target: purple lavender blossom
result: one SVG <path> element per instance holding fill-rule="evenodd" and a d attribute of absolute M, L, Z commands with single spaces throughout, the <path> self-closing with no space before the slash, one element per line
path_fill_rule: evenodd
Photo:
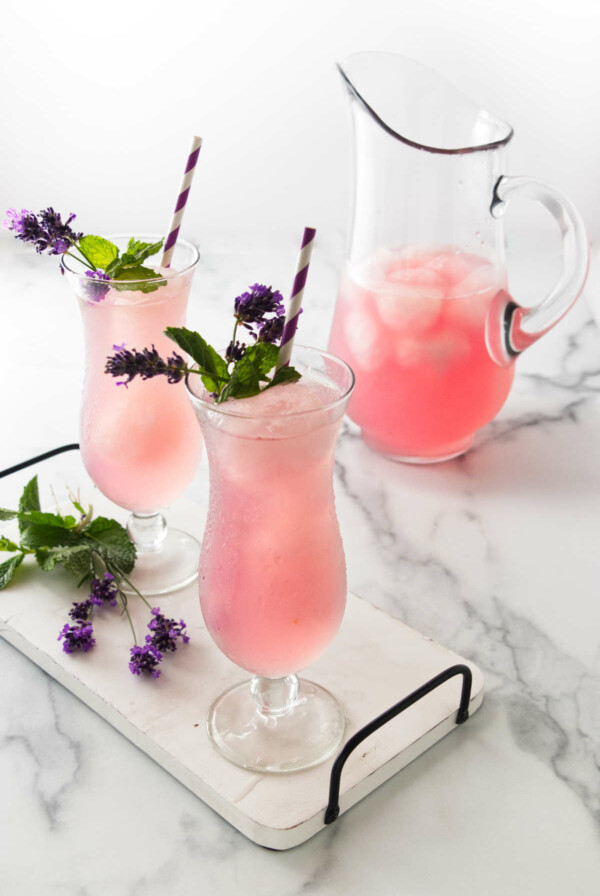
<path fill-rule="evenodd" d="M 91 614 L 93 603 L 91 600 L 87 599 L 78 603 L 73 603 L 68 615 L 73 621 L 81 623 L 87 622 Z"/>
<path fill-rule="evenodd" d="M 103 606 L 107 604 L 114 607 L 117 603 L 116 596 L 118 592 L 118 586 L 112 574 L 106 571 L 102 579 L 95 578 L 91 580 L 91 591 L 89 597 L 89 603 L 98 606 Z"/>
<path fill-rule="evenodd" d="M 64 639 L 63 651 L 69 655 L 78 650 L 87 652 L 97 643 L 93 637 L 93 629 L 91 624 L 86 623 L 81 625 L 71 626 L 66 623 L 59 635 L 57 640 Z"/>
<path fill-rule="evenodd" d="M 152 632 L 152 636 L 146 636 L 146 641 L 160 651 L 175 651 L 177 647 L 177 639 L 181 638 L 184 643 L 188 643 L 190 639 L 185 630 L 187 625 L 181 618 L 178 624 L 174 619 L 168 618 L 161 613 L 160 608 L 156 607 L 152 609 L 153 619 L 149 622 L 148 629 Z"/>
<path fill-rule="evenodd" d="M 234 316 L 244 327 L 253 332 L 252 324 L 263 324 L 268 314 L 274 314 L 279 317 L 285 314 L 282 294 L 278 291 L 274 291 L 269 287 L 256 283 L 250 286 L 250 292 L 243 293 L 234 300 Z"/>
<path fill-rule="evenodd" d="M 27 242 L 32 243 L 39 254 L 46 252 L 51 255 L 62 255 L 68 248 L 79 240 L 84 234 L 74 232 L 70 225 L 75 218 L 75 214 L 70 214 L 67 221 L 63 222 L 60 213 L 55 212 L 51 206 L 37 215 L 24 209 L 19 215 L 13 207 L 7 211 L 7 217 L 3 224 L 5 228 L 11 230 L 17 239 Z"/>
<path fill-rule="evenodd" d="M 101 268 L 94 271 L 90 270 L 85 271 L 85 277 L 89 279 L 85 284 L 85 293 L 94 301 L 100 301 L 104 299 L 109 290 L 109 285 L 105 282 L 111 279 Z"/>
<path fill-rule="evenodd" d="M 278 343 L 283 335 L 285 321 L 283 316 L 278 316 L 265 321 L 260 327 L 258 341 L 266 343 Z"/>
<path fill-rule="evenodd" d="M 235 343 L 232 339 L 227 348 L 225 354 L 225 360 L 229 363 L 238 361 L 242 358 L 247 345 L 236 340 Z"/>
<path fill-rule="evenodd" d="M 162 359 L 153 345 L 151 349 L 146 348 L 139 352 L 135 348 L 131 350 L 124 349 L 117 351 L 115 355 L 108 357 L 104 371 L 114 377 L 124 376 L 128 378 L 116 385 L 127 384 L 139 375 L 144 381 L 159 375 L 166 375 L 169 383 L 177 383 L 186 375 L 187 369 L 184 359 L 174 351 L 166 361 Z"/>
<path fill-rule="evenodd" d="M 20 213 L 14 208 L 9 208 L 6 212 L 7 217 L 2 224 L 3 228 L 14 232 L 16 237 L 23 233 L 24 219 L 32 213 L 26 209 L 22 209 Z"/>
<path fill-rule="evenodd" d="M 146 636 L 146 644 L 143 646 L 136 645 L 130 649 L 131 659 L 129 663 L 129 668 L 132 674 L 137 675 L 146 674 L 150 675 L 154 678 L 158 678 L 161 674 L 159 669 L 157 668 L 162 659 L 162 654 L 150 642 L 150 636 Z"/>

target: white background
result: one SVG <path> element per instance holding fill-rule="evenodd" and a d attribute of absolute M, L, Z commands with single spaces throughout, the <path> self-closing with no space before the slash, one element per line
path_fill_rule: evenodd
<path fill-rule="evenodd" d="M 600 130 L 599 75 L 600 3 L 596 0 L 296 0 L 219 0 L 213 2 L 96 0 L 82 3 L 8 0 L 0 36 L 4 138 L 0 147 L 0 204 L 78 212 L 78 225 L 86 232 L 166 228 L 191 134 L 200 133 L 205 141 L 183 231 L 199 239 L 234 229 L 300 234 L 303 224 L 315 224 L 323 237 L 343 232 L 346 225 L 350 153 L 346 98 L 333 63 L 360 49 L 380 49 L 402 53 L 436 68 L 493 113 L 509 121 L 515 129 L 507 174 L 534 174 L 552 181 L 570 195 L 582 212 L 592 237 L 600 235 Z"/>

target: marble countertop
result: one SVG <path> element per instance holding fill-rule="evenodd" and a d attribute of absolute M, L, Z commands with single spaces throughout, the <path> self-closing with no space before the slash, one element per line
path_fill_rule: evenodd
<path fill-rule="evenodd" d="M 287 852 L 270 852 L 248 841 L 95 714 L 8 644 L 0 640 L 0 820 L 0 891 L 7 896 L 121 896 L 258 892 L 262 896 L 361 894 L 367 889 L 379 896 L 478 896 L 596 894 L 600 877 L 600 551 L 600 334 L 584 297 L 566 319 L 519 361 L 514 389 L 499 417 L 478 438 L 475 449 L 456 461 L 425 468 L 399 465 L 370 453 L 351 423 L 344 422 L 336 459 L 336 498 L 352 591 L 479 664 L 486 677 L 487 693 L 483 707 L 460 732 L 442 741 L 310 842 Z M 3 234 L 0 243 L 2 396 L 1 467 L 76 439 L 83 353 L 77 307 L 53 259 L 41 258 Z M 196 235 L 204 258 L 193 288 L 188 321 L 216 341 L 226 341 L 230 300 L 256 279 L 286 289 L 297 257 L 294 234 Z M 302 323 L 302 342 L 324 346 L 330 324 L 342 243 L 334 237 L 315 252 Z M 11 506 L 22 480 L 11 476 L 0 483 L 0 505 Z M 188 495 L 205 504 L 207 467 L 204 459 Z"/>

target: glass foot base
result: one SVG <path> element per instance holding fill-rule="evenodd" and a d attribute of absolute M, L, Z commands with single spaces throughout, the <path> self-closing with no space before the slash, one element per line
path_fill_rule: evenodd
<path fill-rule="evenodd" d="M 222 694 L 212 705 L 207 718 L 208 733 L 214 745 L 222 755 L 234 764 L 254 771 L 280 773 L 296 771 L 312 767 L 324 761 L 335 753 L 341 743 L 344 734 L 345 720 L 340 706 L 329 692 L 312 682 L 300 679 L 298 696 L 291 709 L 279 716 L 268 716 L 260 712 L 250 689 L 250 681 L 243 682 Z"/>
<path fill-rule="evenodd" d="M 388 446 L 384 446 L 371 438 L 362 431 L 362 436 L 366 444 L 374 451 L 392 460 L 403 463 L 424 465 L 439 463 L 453 459 L 460 456 L 468 451 L 473 444 L 474 436 L 470 436 L 466 439 L 446 446 L 440 450 L 439 454 L 434 454 L 430 456 L 414 456 L 409 453 L 403 453 L 390 450 Z"/>
<path fill-rule="evenodd" d="M 135 568 L 128 578 L 139 592 L 145 596 L 156 595 L 164 595 L 178 590 L 193 582 L 197 578 L 200 552 L 200 544 L 194 537 L 180 530 L 169 528 L 166 536 L 159 549 L 155 551 L 138 551 Z M 128 594 L 136 593 L 124 584 L 123 590 Z"/>

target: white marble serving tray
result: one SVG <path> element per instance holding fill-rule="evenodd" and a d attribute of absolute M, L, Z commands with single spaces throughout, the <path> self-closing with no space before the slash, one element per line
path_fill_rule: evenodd
<path fill-rule="evenodd" d="M 9 587 L 0 593 L 0 634 L 82 700 L 252 841 L 274 849 L 287 849 L 307 840 L 323 828 L 332 759 L 311 770 L 283 775 L 256 774 L 230 764 L 213 749 L 205 731 L 205 716 L 214 697 L 244 677 L 244 673 L 227 660 L 211 641 L 202 621 L 195 584 L 169 597 L 150 599 L 151 604 L 187 621 L 191 642 L 164 659 L 159 680 L 132 677 L 127 667 L 131 637 L 130 627 L 116 610 L 103 609 L 93 620 L 97 645 L 89 654 L 65 655 L 57 638 L 72 601 L 85 596 L 74 591 L 72 579 L 61 570 L 43 575 L 27 560 Z M 372 719 L 450 665 L 467 661 L 350 593 L 342 628 L 327 654 L 304 674 L 333 692 L 343 705 L 347 721 L 346 739 Z M 458 675 L 363 742 L 346 763 L 341 782 L 340 815 L 453 729 L 462 680 Z M 169 513 L 169 519 L 199 535 L 205 511 L 191 501 L 181 501 Z M 150 614 L 138 598 L 129 601 L 140 641 Z M 482 704 L 484 679 L 478 667 L 468 663 L 474 673 L 470 713 Z M 95 512 L 123 517 L 121 512 L 98 494 L 95 499 Z M 468 722 L 459 736 L 468 736 Z"/>

